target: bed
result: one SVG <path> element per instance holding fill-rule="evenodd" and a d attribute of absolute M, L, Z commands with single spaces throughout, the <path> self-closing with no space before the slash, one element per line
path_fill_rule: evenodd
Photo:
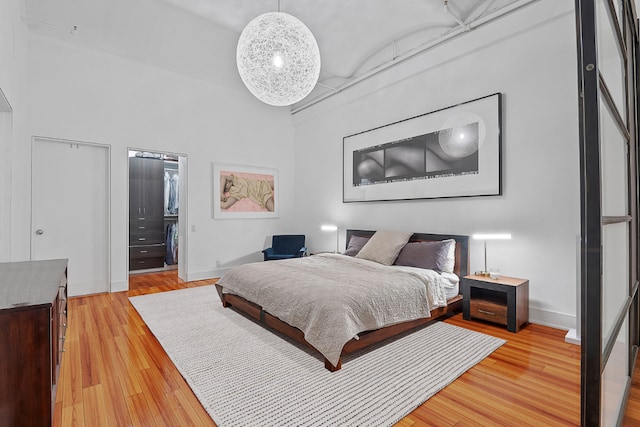
<path fill-rule="evenodd" d="M 378 260 L 371 250 L 375 243 L 380 244 L 382 232 L 363 230 L 347 230 L 347 255 L 328 253 L 288 260 L 252 263 L 232 268 L 215 284 L 224 307 L 231 307 L 243 314 L 319 352 L 324 358 L 325 367 L 332 372 L 341 369 L 343 356 L 461 311 L 462 299 L 457 285 L 461 277 L 468 274 L 468 236 L 415 233 L 405 233 L 409 240 L 389 243 L 397 250 L 396 255 L 383 255 L 393 257 L 392 265 L 388 266 L 389 259 Z M 448 254 L 446 259 L 441 257 L 426 263 L 416 259 L 415 254 L 433 253 L 436 247 L 439 255 Z M 433 270 L 421 267 L 435 263 Z"/>

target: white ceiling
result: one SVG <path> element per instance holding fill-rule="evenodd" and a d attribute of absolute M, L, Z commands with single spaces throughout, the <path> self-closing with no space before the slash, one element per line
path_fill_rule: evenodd
<path fill-rule="evenodd" d="M 260 14 L 278 10 L 278 0 L 25 0 L 27 15 L 24 19 L 32 32 L 48 36 L 144 62 L 219 84 L 236 84 L 240 82 L 235 69 L 235 46 L 240 33 L 246 24 Z M 320 84 L 307 99 L 319 96 L 343 85 L 398 56 L 417 49 L 461 28 L 460 23 L 468 24 L 519 4 L 528 3 L 532 0 L 392 0 L 280 0 L 280 11 L 290 13 L 305 23 L 316 37 L 320 49 L 322 65 Z M 77 26 L 77 33 L 71 34 L 72 26 Z"/>
<path fill-rule="evenodd" d="M 423 39 L 433 38 L 457 26 L 456 20 L 444 11 L 444 0 L 280 0 L 239 0 L 235 1 L 213 0 L 163 0 L 169 3 L 182 8 L 232 30 L 239 34 L 249 21 L 263 13 L 277 11 L 280 3 L 280 11 L 292 14 L 306 24 L 315 36 L 320 48 L 325 75 L 350 76 L 362 60 L 372 53 L 388 45 L 393 41 L 419 32 L 423 33 Z M 464 22 L 475 20 L 479 16 L 513 2 L 515 0 L 449 0 L 448 5 L 450 10 Z"/>

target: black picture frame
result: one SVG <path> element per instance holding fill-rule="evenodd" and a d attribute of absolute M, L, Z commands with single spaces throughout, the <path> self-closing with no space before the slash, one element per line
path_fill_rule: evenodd
<path fill-rule="evenodd" d="M 385 201 L 498 195 L 502 195 L 502 169 L 501 164 L 502 144 L 501 135 L 502 93 L 496 93 L 344 137 L 343 142 L 343 202 Z"/>

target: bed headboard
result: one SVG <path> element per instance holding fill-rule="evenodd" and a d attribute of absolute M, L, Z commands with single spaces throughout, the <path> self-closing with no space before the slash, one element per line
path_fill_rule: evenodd
<path fill-rule="evenodd" d="M 451 239 L 456 240 L 455 258 L 454 273 L 461 278 L 469 274 L 469 236 L 457 235 L 440 234 L 418 233 L 414 233 L 409 240 L 410 242 L 431 241 L 437 241 Z M 352 235 L 366 237 L 370 237 L 376 232 L 369 230 L 360 230 L 346 229 L 346 242 L 348 243 Z"/>

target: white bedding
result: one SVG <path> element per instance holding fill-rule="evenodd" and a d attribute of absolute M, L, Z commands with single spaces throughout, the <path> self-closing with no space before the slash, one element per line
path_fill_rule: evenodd
<path fill-rule="evenodd" d="M 455 297 L 455 296 L 459 295 L 459 284 L 460 280 L 458 276 L 454 273 L 442 272 L 441 277 L 445 290 L 447 300 Z"/>
<path fill-rule="evenodd" d="M 344 345 L 359 333 L 398 323 L 429 316 L 432 309 L 446 306 L 447 297 L 446 290 L 451 284 L 435 271 L 409 267 L 387 266 L 374 262 L 337 254 L 321 254 L 310 257 L 247 264 L 230 269 L 217 283 L 223 287 L 223 292 L 235 294 L 259 305 L 270 314 L 303 331 L 306 340 L 325 356 L 336 367 Z"/>
<path fill-rule="evenodd" d="M 440 278 L 446 295 L 446 299 L 448 300 L 455 297 L 455 296 L 459 295 L 459 277 L 454 273 L 444 272 L 440 272 Z M 410 269 L 418 274 L 426 270 L 419 268 L 415 267 L 397 266 L 393 265 L 392 268 L 406 269 Z"/>

